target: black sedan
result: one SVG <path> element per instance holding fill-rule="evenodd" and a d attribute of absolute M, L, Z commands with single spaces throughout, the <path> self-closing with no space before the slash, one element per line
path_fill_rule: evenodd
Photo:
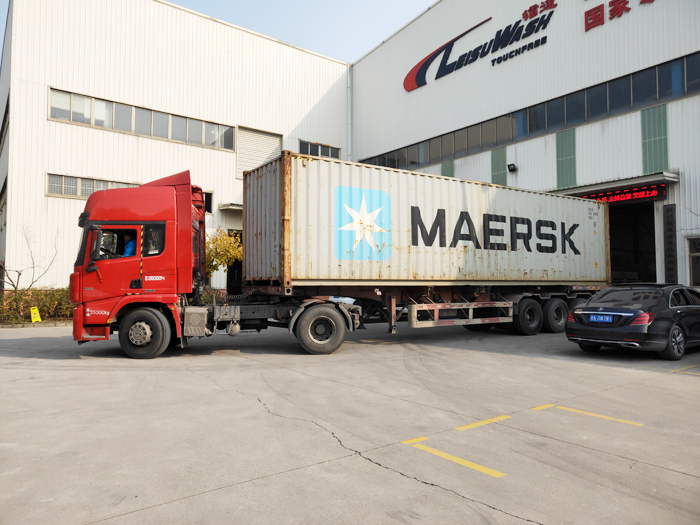
<path fill-rule="evenodd" d="M 583 351 L 595 351 L 604 346 L 623 347 L 658 352 L 662 358 L 673 360 L 681 359 L 687 347 L 700 344 L 700 294 L 692 288 L 680 285 L 623 285 L 606 288 L 592 297 L 584 304 L 573 308 L 569 313 L 566 325 L 566 335 L 569 340 L 577 343 Z"/>

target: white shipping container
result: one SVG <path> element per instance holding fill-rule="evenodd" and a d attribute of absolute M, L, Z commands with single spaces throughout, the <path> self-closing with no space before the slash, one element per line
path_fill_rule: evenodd
<path fill-rule="evenodd" d="M 606 285 L 610 279 L 607 205 L 599 202 L 432 175 L 284 152 L 280 158 L 244 174 L 244 278 L 247 285 L 312 286 L 399 285 L 403 286 L 472 285 Z"/>

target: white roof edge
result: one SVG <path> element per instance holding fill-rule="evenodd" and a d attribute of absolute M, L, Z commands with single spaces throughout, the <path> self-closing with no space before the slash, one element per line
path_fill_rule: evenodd
<path fill-rule="evenodd" d="M 600 191 L 608 189 L 614 189 L 632 184 L 644 184 L 658 182 L 676 183 L 680 181 L 680 175 L 667 172 L 658 172 L 658 173 L 622 179 L 613 180 L 595 184 L 573 187 L 557 190 L 552 190 L 551 193 L 562 195 L 567 195 L 572 196 L 582 193 Z"/>
<path fill-rule="evenodd" d="M 347 66 L 351 66 L 351 63 L 329 57 L 288 43 L 256 32 L 230 23 L 172 3 L 165 0 L 151 0 L 153 1 L 209 20 L 250 34 L 259 37 L 266 39 L 271 41 L 309 54 Z"/>
<path fill-rule="evenodd" d="M 393 33 L 379 44 L 363 55 L 359 59 L 352 63 L 353 67 L 355 65 L 365 58 L 398 34 L 407 28 L 426 13 L 432 9 L 438 4 L 442 2 L 442 0 L 438 0 L 399 29 Z"/>

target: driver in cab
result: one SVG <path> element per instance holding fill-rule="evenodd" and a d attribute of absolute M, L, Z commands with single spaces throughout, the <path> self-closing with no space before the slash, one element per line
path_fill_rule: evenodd
<path fill-rule="evenodd" d="M 135 255 L 136 251 L 136 241 L 131 231 L 126 231 L 124 234 L 124 238 L 125 246 L 124 251 L 121 257 L 130 257 Z"/>

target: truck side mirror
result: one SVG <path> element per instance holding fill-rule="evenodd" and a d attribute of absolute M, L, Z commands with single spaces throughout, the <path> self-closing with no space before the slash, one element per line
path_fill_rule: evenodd
<path fill-rule="evenodd" d="M 100 249 L 101 249 L 103 233 L 102 230 L 96 230 L 96 234 L 93 240 L 93 245 L 90 256 L 91 264 L 100 259 Z"/>

